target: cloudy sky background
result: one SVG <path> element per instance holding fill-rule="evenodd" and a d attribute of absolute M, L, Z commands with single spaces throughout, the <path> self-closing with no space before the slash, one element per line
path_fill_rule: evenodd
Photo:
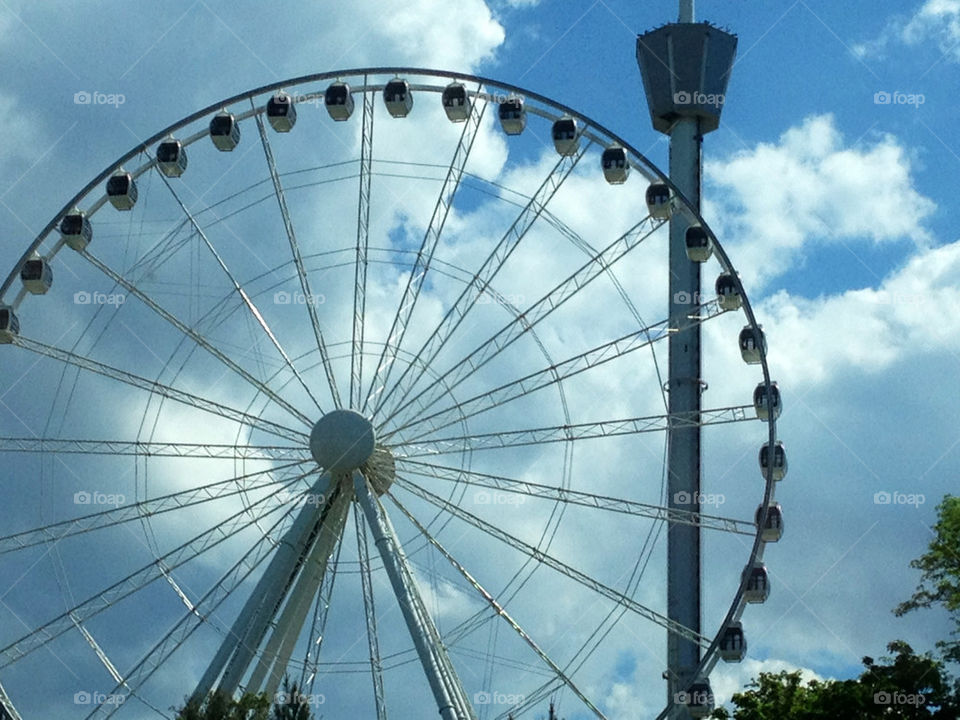
<path fill-rule="evenodd" d="M 959 437 L 952 395 L 960 346 L 957 276 L 960 264 L 954 202 L 960 146 L 952 132 L 960 117 L 955 95 L 960 57 L 960 1 L 755 3 L 698 2 L 698 16 L 734 30 L 741 39 L 720 129 L 706 138 L 704 213 L 741 273 L 770 343 L 770 366 L 787 403 L 779 429 L 789 449 L 791 472 L 777 493 L 786 510 L 787 534 L 767 555 L 775 591 L 766 606 L 747 610 L 750 659 L 738 666 L 719 666 L 713 682 L 723 698 L 761 670 L 799 667 L 824 678 L 855 675 L 862 655 L 880 656 L 887 641 L 900 637 L 925 650 L 948 631 L 945 617 L 932 613 L 895 620 L 889 610 L 908 595 L 918 579 L 907 563 L 925 549 L 937 499 L 956 486 Z M 1 256 L 12 266 L 26 245 L 80 187 L 140 139 L 220 97 L 288 77 L 354 66 L 407 65 L 471 71 L 525 87 L 576 108 L 630 141 L 663 168 L 668 146 L 651 130 L 634 57 L 634 35 L 674 18 L 674 3 L 492 1 L 323 4 L 277 9 L 250 2 L 223 4 L 212 2 L 86 6 L 5 1 L 0 6 L 0 51 L 7 72 L 0 86 Z M 638 650 L 634 634 L 624 632 L 604 659 L 585 669 L 584 680 L 610 717 L 631 718 L 653 709 L 663 693 L 656 660 Z M 745 403 L 756 376 L 744 368 L 729 338 L 740 326 L 732 319 L 707 326 L 707 406 Z M 706 447 L 713 473 L 745 518 L 757 500 L 755 441 L 718 432 Z M 0 376 L 0 419 L 5 436 L 39 432 L 47 415 L 30 407 L 32 388 L 57 374 L 30 375 L 30 357 Z M 487 127 L 480 135 L 471 171 L 529 191 L 554 157 L 547 153 L 502 178 L 507 146 Z M 576 176 L 570 183 L 570 196 L 597 198 L 566 218 L 585 237 L 605 217 L 629 218 L 629 199 Z M 87 671 L 44 689 L 49 695 L 14 700 L 42 714 L 81 689 L 108 686 L 81 639 L 61 650 Z M 63 608 L 52 567 L 29 575 L 5 600 L 3 640 L 17 638 L 16 616 L 43 592 L 58 594 L 48 609 Z M 615 575 L 619 544 L 593 555 L 577 544 L 576 515 L 553 551 L 575 566 Z M 469 230 L 497 226 L 481 207 L 451 219 L 450 260 L 470 268 L 480 250 L 470 245 Z M 65 421 L 90 422 L 90 433 L 142 420 L 140 406 L 83 413 Z M 614 322 L 586 303 L 569 311 L 568 326 L 594 322 L 594 338 L 613 331 Z M 32 496 L 28 461 L 7 479 L 24 508 L 50 502 Z M 456 619 L 469 603 L 450 581 L 430 603 Z M 637 266 L 620 278 L 639 297 L 667 282 Z M 571 403 L 583 414 L 604 385 L 613 375 L 572 387 Z M 731 590 L 715 572 L 708 581 L 707 614 L 714 617 Z M 123 93 L 121 107 L 75 105 L 75 92 Z M 123 650 L 123 630 L 103 626 L 97 637 L 131 663 L 142 649 Z M 550 510 L 502 520 L 519 534 L 542 529 Z M 924 494 L 919 507 L 874 504 L 880 491 Z M 122 533 L 111 553 L 96 545 L 101 567 L 150 559 L 125 557 Z M 536 294 L 521 270 L 502 278 L 501 292 Z M 648 368 L 634 379 L 656 413 L 656 380 Z M 193 320 L 209 309 L 168 294 L 163 300 Z M 93 574 L 71 578 L 77 598 L 103 584 Z M 51 342 L 70 325 L 71 307 L 43 330 Z M 230 428 L 204 426 L 205 439 L 231 443 Z M 80 387 L 79 408 L 97 402 L 96 383 Z M 424 319 L 440 318 L 443 298 L 439 290 L 434 305 L 424 302 Z M 8 578 L 20 578 L 31 562 L 4 564 Z M 562 706 L 569 719 L 586 716 L 569 695 Z M 245 137 L 262 167 L 254 126 L 245 125 Z M 208 367 L 194 357 L 190 366 L 198 388 Z M 391 128 L 399 142 L 418 139 L 415 129 Z M 225 348 L 234 339 L 235 321 L 218 330 Z M 156 531 L 174 536 L 185 528 L 171 520 Z M 629 408 L 612 407 L 595 417 L 621 417 Z M 535 605 L 533 595 L 518 599 L 517 613 Z M 616 446 L 628 463 L 639 447 Z M 0 676 L 9 691 L 26 678 Z M 398 288 L 373 291 L 386 304 Z M 572 266 L 573 254 L 555 259 L 557 268 Z M 545 338 L 559 353 L 567 337 Z M 172 427 L 174 408 L 163 407 L 164 424 Z M 724 546 L 711 546 L 706 558 L 721 558 Z M 188 662 L 192 674 L 204 667 L 198 656 Z M 880 92 L 904 102 L 884 105 Z M 506 640 L 502 652 L 524 652 Z M 31 527 L 32 515 L 9 529 Z M 410 206 L 431 202 L 413 193 Z M 386 233 L 397 218 L 381 218 Z M 656 459 L 657 444 L 642 449 Z M 561 622 L 576 609 L 557 611 Z M 640 591 L 652 599 L 660 587 Z"/>

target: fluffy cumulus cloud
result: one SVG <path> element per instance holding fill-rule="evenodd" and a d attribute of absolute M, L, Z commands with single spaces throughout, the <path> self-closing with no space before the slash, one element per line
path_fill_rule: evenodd
<path fill-rule="evenodd" d="M 780 371 L 801 382 L 818 382 L 826 380 L 843 371 L 880 372 L 920 351 L 956 353 L 960 346 L 960 324 L 956 319 L 956 308 L 960 307 L 960 290 L 954 281 L 960 271 L 960 240 L 944 246 L 919 252 L 902 268 L 889 276 L 876 288 L 849 290 L 841 294 L 809 300 L 779 292 L 761 303 L 760 315 L 775 328 L 776 335 L 791 339 L 788 347 L 823 348 L 823 353 L 809 352 L 800 357 L 774 342 L 771 346 L 771 360 Z M 940 319 L 934 329 L 926 320 L 933 315 Z"/>
<path fill-rule="evenodd" d="M 854 52 L 861 57 L 882 57 L 889 46 L 895 44 L 901 44 L 913 47 L 930 42 L 935 42 L 941 53 L 956 62 L 960 62 L 960 0 L 926 0 L 909 18 L 898 17 L 891 20 L 881 34 L 876 39 L 854 46 Z"/>
<path fill-rule="evenodd" d="M 887 134 L 856 147 L 849 144 L 837 127 L 833 115 L 815 115 L 783 133 L 776 144 L 764 143 L 705 165 L 709 186 L 706 216 L 717 219 L 715 228 L 744 271 L 744 279 L 753 287 L 786 271 L 802 246 L 809 242 L 891 241 L 906 240 L 925 245 L 930 239 L 924 223 L 936 206 L 913 188 L 911 156 L 895 138 Z"/>

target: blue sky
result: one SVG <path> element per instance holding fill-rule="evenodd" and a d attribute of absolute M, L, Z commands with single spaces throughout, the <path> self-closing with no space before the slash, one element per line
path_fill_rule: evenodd
<path fill-rule="evenodd" d="M 770 344 L 770 367 L 786 398 L 779 431 L 789 450 L 791 471 L 777 492 L 786 512 L 786 536 L 766 554 L 775 593 L 744 616 L 752 651 L 744 664 L 719 666 L 713 682 L 723 698 L 763 669 L 798 668 L 822 677 L 853 676 L 863 655 L 880 656 L 887 641 L 902 637 L 924 651 L 949 630 L 946 618 L 933 611 L 896 620 L 889 610 L 910 594 L 918 579 L 907 563 L 925 550 L 938 499 L 955 488 L 960 462 L 953 397 L 960 347 L 956 189 L 960 146 L 953 131 L 960 119 L 960 0 L 742 3 L 700 0 L 696 13 L 740 36 L 721 127 L 705 139 L 704 214 L 740 272 Z M 219 98 L 289 77 L 355 67 L 397 65 L 471 72 L 524 87 L 575 108 L 629 141 L 661 168 L 667 167 L 667 140 L 651 129 L 634 54 L 635 35 L 675 18 L 675 2 L 488 0 L 285 4 L 194 2 L 89 4 L 0 2 L 0 118 L 6 134 L 0 150 L 0 257 L 8 268 L 75 192 L 141 139 Z M 154 431 L 169 438 L 235 442 L 236 426 L 182 427 L 197 419 L 167 404 L 121 403 L 95 382 L 80 383 L 66 411 L 54 392 L 60 367 L 23 355 L 0 371 L 0 434 L 111 437 Z M 201 392 L 220 381 L 216 364 L 171 344 L 176 336 L 131 300 L 111 322 L 53 293 L 24 303 L 25 334 L 53 344 L 62 336 L 95 356 Z M 64 546 L 61 558 L 0 556 L 1 644 L 19 638 L 23 625 L 43 621 L 152 555 L 122 531 Z M 80 514 L 69 499 L 79 491 L 121 492 L 138 498 L 190 487 L 203 462 L 184 476 L 174 463 L 157 462 L 149 482 L 123 458 L 59 461 L 18 456 L 9 461 L 5 495 L 11 506 L 0 535 Z M 0 671 L 0 680 L 28 718 L 61 709 L 82 718 L 73 694 L 113 687 L 77 632 L 51 654 L 24 671 Z M 654 710 L 663 694 L 658 662 L 625 632 L 581 676 L 610 718 L 632 718 Z M 722 513 L 748 517 L 759 497 L 755 455 L 759 429 L 718 430 L 705 441 L 706 483 L 731 498 Z M 209 256 L 184 251 L 151 286 L 170 310 L 194 323 L 231 289 L 222 277 L 208 280 Z M 724 339 L 743 323 L 726 317 L 706 329 L 706 406 L 745 403 L 756 378 Z M 530 192 L 555 156 L 536 145 L 508 146 L 493 131 L 483 134 L 469 170 Z M 578 174 L 563 219 L 596 245 L 592 231 L 605 221 L 624 226 L 642 204 L 643 182 L 626 185 L 636 196 L 593 188 Z M 637 531 L 624 521 L 610 520 L 611 546 L 586 552 L 593 515 L 567 515 L 556 551 L 570 563 L 613 578 L 622 570 L 613 557 L 635 551 L 621 539 Z M 619 417 L 640 407 L 656 412 L 657 380 L 648 367 L 634 379 L 646 400 L 629 403 L 614 374 L 571 388 L 570 404 L 579 419 Z M 127 268 L 177 211 L 167 197 L 130 221 L 104 209 L 103 256 Z M 444 260 L 470 268 L 501 216 L 478 192 L 458 204 Z M 497 289 L 522 304 L 575 260 L 538 235 Z M 167 585 L 92 630 L 119 666 L 136 661 L 146 646 L 125 641 L 124 625 L 148 607 L 164 625 L 179 617 Z M 608 286 L 543 335 L 550 352 L 621 326 L 624 317 L 599 315 Z M 438 556 L 424 551 L 419 565 L 442 626 L 474 606 Z M 191 687 L 216 636 L 211 632 L 174 671 L 164 674 L 151 696 L 165 709 Z M 256 331 L 237 313 L 205 327 L 219 346 L 267 373 L 270 348 L 248 355 L 242 341 Z M 707 624 L 731 596 L 728 544 L 708 545 Z M 391 242 L 423 236 L 414 208 L 430 207 L 434 196 L 412 192 L 405 218 L 402 203 L 374 221 Z M 291 195 L 292 210 L 307 215 L 321 198 L 342 237 L 352 232 L 355 194 Z M 550 580 L 543 585 L 569 600 L 534 623 L 560 654 L 579 594 Z M 255 125 L 247 122 L 241 148 L 254 150 L 222 177 L 237 190 L 266 178 Z M 656 480 L 661 440 L 642 438 L 602 451 Z M 549 484 L 544 468 L 561 460 L 555 447 L 494 462 L 487 472 L 513 471 Z M 209 235 L 263 297 L 293 286 L 254 279 L 256 268 L 227 231 Z M 255 249 L 283 235 L 277 217 L 245 214 L 241 235 Z M 73 259 L 56 277 L 73 290 L 112 292 L 90 268 Z M 667 282 L 645 264 L 620 277 L 644 311 L 647 291 Z M 631 487 L 609 478 L 589 480 L 590 445 L 574 469 L 574 488 L 624 493 Z M 549 522 L 549 511 L 528 507 L 503 521 L 532 540 Z M 315 122 L 316 141 L 299 152 L 348 157 L 351 135 L 341 145 Z M 431 278 L 420 333 L 454 298 Z M 335 612 L 345 649 L 363 632 L 356 604 Z M 222 176 L 199 146 L 187 179 L 216 186 Z M 137 529 L 159 542 L 183 536 L 191 520 L 181 518 Z M 279 422 L 281 416 L 227 382 L 215 392 Z M 387 138 L 429 154 L 431 137 L 390 124 Z M 370 301 L 388 306 L 403 284 L 385 270 Z M 493 671 L 470 686 L 488 692 L 522 693 Z M 224 555 L 177 578 L 184 587 L 200 586 Z M 875 504 L 877 492 L 923 495 L 919 506 Z M 40 694 L 25 689 L 36 673 L 62 661 L 78 670 L 44 676 Z M 455 533 L 444 538 L 483 567 L 484 553 Z M 76 104 L 76 93 L 123 96 L 119 104 Z M 558 696 L 568 720 L 587 716 L 570 693 Z M 654 603 L 663 583 L 653 570 L 639 595 Z M 535 664 L 510 637 L 497 654 Z M 390 675 L 395 686 L 415 681 L 409 664 Z M 517 617 L 536 606 L 534 595 L 517 597 Z M 525 345 L 506 362 L 529 362 L 536 349 Z M 296 151 L 277 142 L 278 161 L 297 162 Z M 157 717 L 140 703 L 120 717 Z M 284 329 L 292 318 L 274 306 L 272 320 Z M 350 321 L 327 306 L 330 328 Z M 323 290 L 333 299 L 344 287 L 330 278 Z M 404 643 L 396 625 L 386 632 L 396 649 Z M 263 196 L 253 188 L 228 210 Z M 381 187 L 403 192 L 403 181 L 383 179 Z M 281 375 L 292 398 L 296 383 Z M 307 353 L 301 336 L 290 347 Z"/>

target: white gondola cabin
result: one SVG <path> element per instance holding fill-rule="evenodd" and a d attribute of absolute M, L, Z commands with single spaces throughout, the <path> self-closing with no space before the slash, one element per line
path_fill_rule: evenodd
<path fill-rule="evenodd" d="M 578 124 L 575 118 L 565 116 L 555 121 L 552 127 L 552 136 L 555 148 L 558 154 L 562 156 L 571 156 L 576 154 L 579 148 L 579 137 Z"/>
<path fill-rule="evenodd" d="M 269 99 L 266 106 L 266 113 L 268 121 L 275 132 L 283 133 L 290 132 L 296 123 L 297 114 L 295 105 L 291 96 L 284 92 L 278 92 Z"/>
<path fill-rule="evenodd" d="M 349 85 L 341 81 L 337 81 L 330 85 L 326 90 L 324 94 L 324 103 L 330 117 L 336 121 L 346 121 L 351 117 L 354 107 L 354 100 Z"/>
<path fill-rule="evenodd" d="M 14 338 L 19 334 L 20 325 L 18 319 L 14 313 L 12 308 L 7 306 L 0 306 L 0 343 L 8 344 L 13 342 Z"/>
<path fill-rule="evenodd" d="M 708 718 L 713 712 L 715 708 L 715 701 L 711 686 L 705 678 L 704 680 L 699 680 L 691 684 L 686 692 L 685 699 L 687 710 L 691 717 L 697 719 Z"/>
<path fill-rule="evenodd" d="M 723 272 L 717 279 L 715 285 L 715 289 L 719 299 L 720 307 L 724 310 L 738 310 L 742 305 L 742 297 L 736 280 L 731 273 Z"/>
<path fill-rule="evenodd" d="M 20 273 L 20 277 L 25 289 L 32 294 L 44 294 L 50 289 L 53 279 L 52 269 L 47 261 L 42 258 L 34 257 L 26 261 L 21 268 Z"/>
<path fill-rule="evenodd" d="M 756 387 L 753 396 L 754 407 L 758 418 L 767 422 L 772 415 L 774 419 L 779 418 L 782 408 L 782 402 L 780 392 L 776 382 L 771 383 L 770 393 L 767 393 L 765 383 L 760 382 Z"/>
<path fill-rule="evenodd" d="M 383 91 L 384 101 L 387 109 L 390 115 L 395 118 L 403 118 L 407 116 L 413 107 L 413 96 L 407 81 L 399 78 L 395 78 L 387 83 Z"/>
<path fill-rule="evenodd" d="M 694 262 L 702 263 L 709 260 L 713 251 L 713 245 L 712 240 L 704 228 L 698 223 L 694 223 L 687 228 L 685 235 L 685 241 L 687 257 Z"/>
<path fill-rule="evenodd" d="M 240 142 L 240 129 L 239 124 L 234 115 L 224 110 L 214 116 L 211 120 L 209 126 L 209 131 L 211 139 L 214 145 L 219 151 L 228 152 L 234 150 Z"/>
<path fill-rule="evenodd" d="M 784 523 L 782 508 L 778 502 L 769 506 L 766 516 L 766 520 L 762 526 L 761 539 L 764 542 L 778 542 L 782 536 Z M 764 505 L 759 505 L 755 515 L 755 524 L 760 526 Z"/>
<path fill-rule="evenodd" d="M 511 96 L 499 104 L 498 111 L 499 121 L 504 132 L 509 135 L 518 135 L 522 133 L 526 125 L 526 112 L 523 98 Z"/>
<path fill-rule="evenodd" d="M 732 622 L 724 631 L 719 644 L 719 655 L 724 662 L 733 663 L 737 663 L 743 660 L 747 651 L 747 644 L 745 635 L 741 622 Z"/>
<path fill-rule="evenodd" d="M 767 347 L 765 335 L 761 327 L 755 330 L 751 326 L 747 325 L 740 332 L 738 342 L 742 357 L 745 363 L 750 364 L 759 364 L 761 361 L 761 352 L 766 353 Z"/>
<path fill-rule="evenodd" d="M 106 187 L 106 193 L 110 202 L 117 210 L 128 211 L 134 207 L 138 196 L 137 186 L 132 174 L 121 169 L 108 179 Z"/>
<path fill-rule="evenodd" d="M 628 177 L 630 169 L 626 150 L 622 146 L 614 145 L 605 149 L 601 157 L 601 164 L 606 181 L 611 184 L 621 184 L 625 183 Z"/>
<path fill-rule="evenodd" d="M 463 83 L 453 82 L 446 87 L 442 94 L 442 104 L 449 121 L 457 123 L 466 121 L 470 114 L 471 110 L 471 105 L 469 96 Z"/>
<path fill-rule="evenodd" d="M 60 226 L 60 232 L 66 244 L 73 249 L 77 251 L 83 251 L 92 239 L 92 227 L 84 212 L 75 210 L 63 217 Z"/>
<path fill-rule="evenodd" d="M 648 212 L 652 218 L 665 220 L 670 218 L 672 211 L 672 198 L 670 188 L 664 183 L 657 182 L 649 185 L 646 191 L 646 201 Z"/>
<path fill-rule="evenodd" d="M 186 170 L 188 162 L 186 149 L 181 141 L 173 138 L 169 138 L 158 145 L 156 156 L 158 169 L 167 177 L 180 177 Z"/>
<path fill-rule="evenodd" d="M 774 447 L 773 458 L 772 476 L 775 481 L 779 481 L 783 479 L 787 473 L 788 469 L 788 464 L 784 446 L 781 441 L 777 441 Z M 763 478 L 766 479 L 768 467 L 770 466 L 770 452 L 769 443 L 765 443 L 761 448 L 759 454 L 759 463 Z"/>
<path fill-rule="evenodd" d="M 760 563 L 749 568 L 744 571 L 747 576 L 747 582 L 744 591 L 744 599 L 747 603 L 758 604 L 765 602 L 768 598 L 770 593 L 770 585 L 768 573 L 766 567 Z"/>

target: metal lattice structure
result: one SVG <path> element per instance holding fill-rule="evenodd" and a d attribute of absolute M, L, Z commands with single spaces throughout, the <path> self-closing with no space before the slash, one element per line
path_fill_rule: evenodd
<path fill-rule="evenodd" d="M 29 406 L 19 406 L 27 430 L 0 436 L 0 453 L 12 465 L 38 473 L 51 500 L 39 520 L 0 536 L 0 557 L 42 567 L 59 602 L 36 601 L 23 628 L 5 627 L 0 642 L 0 705 L 10 717 L 29 703 L 27 681 L 58 682 L 47 655 L 80 658 L 74 695 L 49 701 L 61 717 L 161 716 L 187 693 L 282 692 L 287 677 L 305 702 L 319 698 L 331 716 L 420 717 L 425 709 L 449 720 L 532 716 L 553 698 L 598 718 L 606 717 L 597 682 L 611 659 L 604 653 L 627 634 L 663 659 L 663 633 L 696 648 L 698 662 L 684 679 L 670 678 L 671 696 L 661 715 L 697 710 L 688 702 L 718 660 L 742 657 L 741 613 L 769 587 L 761 564 L 764 544 L 774 538 L 774 487 L 787 465 L 775 432 L 781 399 L 767 369 L 765 341 L 735 269 L 692 198 L 625 140 L 572 108 L 523 89 L 476 76 L 412 68 L 365 68 L 295 78 L 228 97 L 164 129 L 117 160 L 72 198 L 28 247 L 0 288 L 0 350 L 8 372 L 35 373 Z M 757 518 L 737 502 L 738 515 L 708 512 L 701 498 L 670 495 L 667 437 L 682 432 L 752 438 L 757 419 L 766 420 L 765 492 L 726 487 L 731 496 L 762 502 Z M 714 609 L 710 625 L 682 622 L 643 580 L 664 569 L 662 538 L 673 531 L 702 533 L 738 559 L 727 605 Z M 762 373 L 714 407 L 676 408 L 676 380 L 661 375 L 665 346 L 707 326 L 728 329 L 740 331 L 739 355 Z M 670 224 L 701 228 L 722 281 L 716 295 L 677 296 L 666 306 Z M 21 282 L 21 269 L 36 259 L 57 272 L 55 285 Z M 72 572 L 91 553 L 110 554 L 112 564 L 92 579 Z M 581 197 L 610 208 L 585 234 Z M 157 146 L 176 142 L 183 155 L 157 157 Z M 549 625 L 581 618 L 565 635 Z M 170 697 L 171 677 L 192 685 Z M 719 493 L 724 473 L 704 478 Z M 675 250 L 672 262 L 702 265 Z M 10 508 L 25 500 L 11 488 Z"/>

